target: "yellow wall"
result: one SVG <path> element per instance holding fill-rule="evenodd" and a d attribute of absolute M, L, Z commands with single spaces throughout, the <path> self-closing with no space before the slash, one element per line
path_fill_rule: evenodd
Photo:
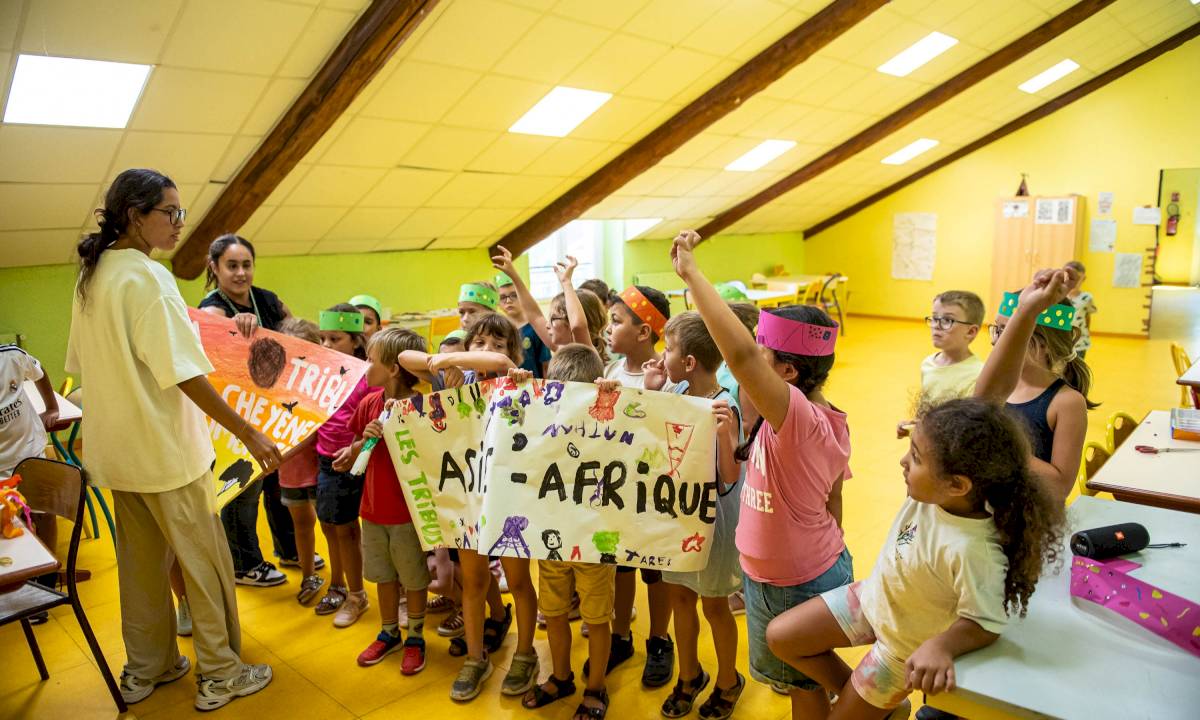
<path fill-rule="evenodd" d="M 813 273 L 836 269 L 850 276 L 853 289 L 849 310 L 859 313 L 918 318 L 928 313 L 932 296 L 946 289 L 967 289 L 989 295 L 995 199 L 1015 193 L 1022 172 L 1027 172 L 1032 195 L 1077 193 L 1086 196 L 1085 233 L 1100 190 L 1116 193 L 1112 217 L 1118 223 L 1117 252 L 1141 252 L 1155 243 L 1154 227 L 1132 225 L 1133 207 L 1157 203 L 1159 172 L 1163 168 L 1200 166 L 1200 95 L 1196 91 L 1197 70 L 1200 66 L 1200 40 L 1193 40 L 1077 102 L 918 181 L 805 242 L 806 270 Z M 1092 320 L 1092 332 L 1141 333 L 1146 289 L 1112 288 L 1113 254 L 1087 252 L 1080 259 L 1089 268 L 1086 288 L 1094 294 L 1100 311 Z M 891 279 L 892 216 L 905 212 L 930 212 L 938 214 L 936 260 L 933 282 Z M 990 309 L 998 299 L 984 297 Z"/>
<path fill-rule="evenodd" d="M 318 311 L 359 293 L 373 294 L 392 312 L 438 309 L 454 306 L 460 283 L 490 278 L 495 274 L 483 249 L 276 257 L 262 258 L 257 264 L 255 284 L 276 292 L 295 314 L 315 319 Z M 74 265 L 0 268 L 0 330 L 25 334 L 27 349 L 41 360 L 57 387 L 62 377 L 75 273 Z M 767 235 L 717 237 L 701 246 L 698 256 L 702 267 L 714 280 L 745 279 L 780 262 L 793 271 L 802 267 L 803 245 L 799 232 Z M 668 239 L 626 242 L 621 246 L 625 284 L 633 272 L 671 270 Z M 183 296 L 193 307 L 203 296 L 203 280 L 179 282 Z M 527 261 L 519 257 L 518 268 L 527 272 Z"/>
<path fill-rule="evenodd" d="M 1164 210 L 1164 224 L 1161 229 L 1157 270 L 1162 282 L 1185 284 L 1200 281 L 1193 278 L 1194 253 L 1200 228 L 1197 224 L 1197 205 L 1200 200 L 1200 168 L 1165 169 L 1162 181 L 1161 206 Z M 1165 234 L 1166 209 L 1172 194 L 1179 193 L 1180 216 L 1176 234 L 1170 237 Z"/>

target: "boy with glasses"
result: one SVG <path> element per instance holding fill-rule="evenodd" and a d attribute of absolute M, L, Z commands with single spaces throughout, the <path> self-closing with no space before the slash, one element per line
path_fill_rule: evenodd
<path fill-rule="evenodd" d="M 953 290 L 939 294 L 933 299 L 932 314 L 924 319 L 931 332 L 932 343 L 938 351 L 924 359 L 921 364 L 922 384 L 919 405 L 932 405 L 952 399 L 971 396 L 984 362 L 970 351 L 970 345 L 979 333 L 984 318 L 984 304 L 975 293 Z M 897 433 L 898 438 L 907 437 L 912 426 L 912 421 L 905 421 L 898 424 Z"/>

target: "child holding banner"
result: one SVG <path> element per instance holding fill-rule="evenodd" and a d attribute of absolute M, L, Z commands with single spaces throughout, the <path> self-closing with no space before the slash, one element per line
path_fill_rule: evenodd
<path fill-rule="evenodd" d="M 668 379 L 675 384 L 674 392 L 713 400 L 717 422 L 717 477 L 719 481 L 715 523 L 707 567 L 703 570 L 691 572 L 662 572 L 663 580 L 669 591 L 678 647 L 680 671 L 676 686 L 663 704 L 661 712 L 665 717 L 678 718 L 690 713 L 696 698 L 711 679 L 698 660 L 699 619 L 695 606 L 699 598 L 711 629 L 718 665 L 714 690 L 697 711 L 702 720 L 722 720 L 731 716 L 745 686 L 745 679 L 736 669 L 738 629 L 727 598 L 742 586 L 742 574 L 734 538 L 738 520 L 740 471 L 735 455 L 741 434 L 740 418 L 735 397 L 718 383 L 716 373 L 722 362 L 720 353 L 699 314 L 689 311 L 671 319 L 663 329 L 666 343 L 663 361 Z"/>
<path fill-rule="evenodd" d="M 829 404 L 821 390 L 833 365 L 837 325 L 820 309 L 808 306 L 790 306 L 760 313 L 756 343 L 746 336 L 745 327 L 698 268 L 692 250 L 701 238 L 693 231 L 682 231 L 674 240 L 670 254 L 676 272 L 689 287 L 694 303 L 735 378 L 760 415 L 746 443 L 738 450 L 738 461 L 749 461 L 740 497 L 742 504 L 736 537 L 744 578 L 751 675 L 761 682 L 778 684 L 789 689 L 794 717 L 826 717 L 830 701 L 823 688 L 773 654 L 766 642 L 766 625 L 781 612 L 819 594 L 852 582 L 852 563 L 835 510 L 840 507 L 841 484 L 848 475 L 849 437 L 846 415 Z"/>
<path fill-rule="evenodd" d="M 611 324 L 608 346 L 614 354 L 624 355 L 606 365 L 604 377 L 620 381 L 624 386 L 657 390 L 663 390 L 665 380 L 661 371 L 661 358 L 655 349 L 670 316 L 670 302 L 663 293 L 651 287 L 634 285 L 625 289 L 609 308 Z M 646 658 L 642 680 L 644 686 L 651 688 L 661 687 L 670 681 L 674 670 L 674 645 L 669 634 L 671 615 L 671 600 L 667 587 L 661 583 L 662 573 L 657 570 L 642 568 L 641 573 L 642 581 L 646 584 L 650 623 L 646 646 Z M 633 656 L 634 652 L 631 629 L 637 584 L 634 567 L 622 566 L 617 569 L 615 593 L 612 644 L 609 660 L 608 673 Z M 646 366 L 657 368 L 658 373 L 651 372 L 649 386 Z"/>
<path fill-rule="evenodd" d="M 317 615 L 335 614 L 333 622 L 336 627 L 349 627 L 367 610 L 368 600 L 363 587 L 361 537 L 358 516 L 362 492 L 362 480 L 347 473 L 355 458 L 348 451 L 355 437 L 348 424 L 359 404 L 369 391 L 365 376 L 334 414 L 317 429 L 317 449 L 319 466 L 316 502 L 316 512 L 330 548 L 330 587 L 314 609 Z M 323 346 L 362 359 L 366 357 L 362 313 L 352 305 L 342 303 L 320 313 L 319 323 Z"/>
<path fill-rule="evenodd" d="M 401 674 L 414 675 L 425 667 L 424 629 L 427 591 L 430 579 L 425 557 L 386 445 L 370 448 L 361 506 L 364 577 L 377 584 L 382 629 L 376 639 L 358 656 L 357 663 L 364 667 L 376 664 L 389 654 L 402 649 Z M 408 329 L 389 328 L 377 332 L 368 345 L 369 366 L 366 377 L 369 386 L 382 388 L 368 394 L 359 405 L 350 422 L 350 429 L 358 437 L 349 453 L 357 459 L 367 439 L 381 439 L 384 408 L 397 399 L 413 396 L 418 379 L 401 367 L 398 361 L 400 353 L 408 350 L 424 352 L 425 340 Z M 408 614 L 408 639 L 401 639 L 398 611 L 401 587 L 406 595 Z"/>
<path fill-rule="evenodd" d="M 539 605 L 547 620 L 547 630 L 553 665 L 552 674 L 545 683 L 528 691 L 521 702 L 525 708 L 534 709 L 573 695 L 576 689 L 571 663 L 572 636 L 568 619 L 572 603 L 572 586 L 579 595 L 582 619 L 596 630 L 589 637 L 589 666 L 583 700 L 574 715 L 603 720 L 609 704 L 609 697 L 604 685 L 610 647 L 609 622 L 613 608 L 615 565 L 539 560 Z M 559 349 L 550 362 L 546 379 L 563 381 L 586 382 L 595 381 L 610 391 L 620 384 L 600 378 L 604 368 L 600 357 L 593 348 L 582 344 L 570 344 Z"/>

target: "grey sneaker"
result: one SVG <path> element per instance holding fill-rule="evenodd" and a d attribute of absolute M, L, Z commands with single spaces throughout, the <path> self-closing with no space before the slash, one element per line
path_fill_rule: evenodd
<path fill-rule="evenodd" d="M 131 705 L 143 700 L 151 694 L 158 685 L 169 683 L 186 675 L 190 669 L 190 662 L 187 657 L 181 655 L 173 668 L 152 679 L 144 679 L 136 677 L 126 672 L 122 672 L 120 679 L 120 692 L 125 703 Z"/>
<path fill-rule="evenodd" d="M 193 631 L 192 617 L 190 613 L 190 608 L 186 597 L 179 598 L 177 609 L 177 635 L 182 636 L 191 636 Z"/>
<path fill-rule="evenodd" d="M 511 660 L 510 668 L 503 681 L 501 693 L 505 695 L 514 696 L 523 695 L 534 687 L 537 682 L 540 665 L 535 649 L 527 654 L 514 654 Z"/>
<path fill-rule="evenodd" d="M 483 683 L 492 675 L 494 667 L 489 659 L 485 656 L 483 660 L 468 658 L 465 662 L 457 677 L 453 683 L 450 695 L 452 700 L 462 702 L 472 700 L 481 693 Z"/>
<path fill-rule="evenodd" d="M 198 689 L 194 705 L 197 710 L 210 711 L 222 707 L 237 698 L 251 695 L 265 688 L 271 681 L 273 677 L 271 666 L 264 664 L 245 664 L 239 674 L 229 679 L 219 680 L 197 676 Z"/>

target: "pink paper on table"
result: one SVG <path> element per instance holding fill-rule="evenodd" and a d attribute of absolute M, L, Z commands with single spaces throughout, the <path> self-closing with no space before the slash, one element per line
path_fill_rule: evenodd
<path fill-rule="evenodd" d="M 1165 591 L 1129 575 L 1128 571 L 1141 567 L 1138 563 L 1121 559 L 1103 561 L 1074 555 L 1071 570 L 1071 594 L 1111 610 L 1164 638 L 1200 658 L 1200 604 Z"/>

